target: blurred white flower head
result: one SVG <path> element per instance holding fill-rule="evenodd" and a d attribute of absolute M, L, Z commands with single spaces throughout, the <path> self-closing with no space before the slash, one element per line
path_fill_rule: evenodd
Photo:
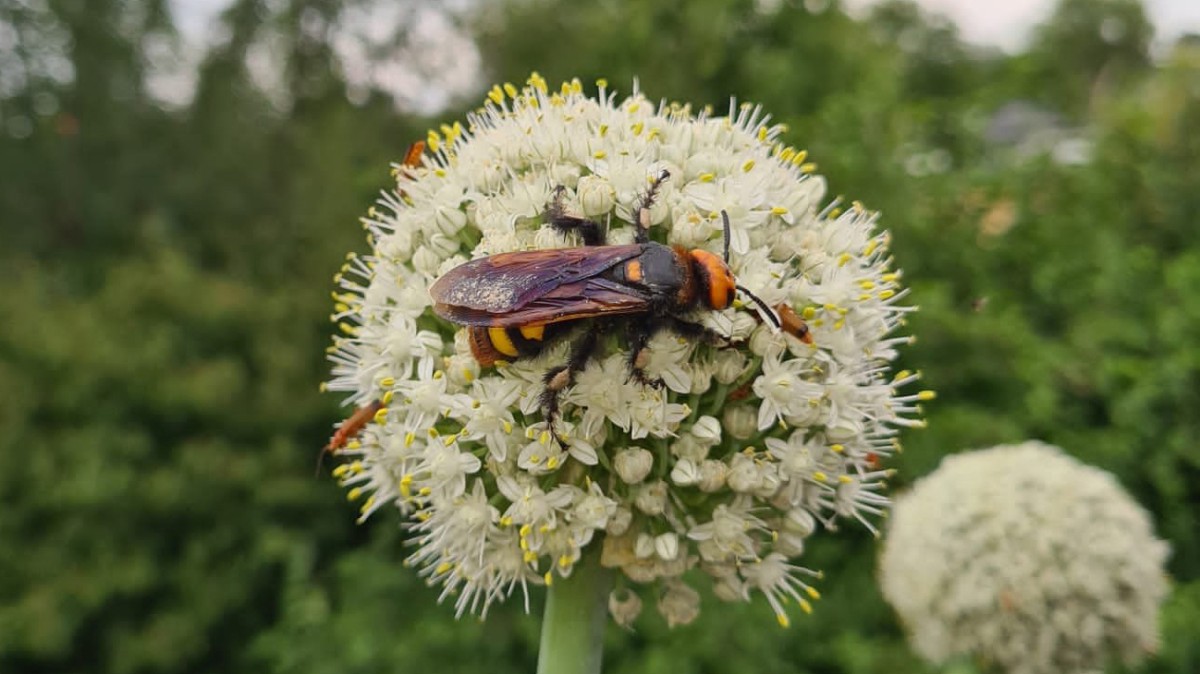
<path fill-rule="evenodd" d="M 898 394 L 917 375 L 888 373 L 897 346 L 909 340 L 893 334 L 910 309 L 875 214 L 858 205 L 821 207 L 826 187 L 804 154 L 777 141 L 783 129 L 752 105 L 733 105 L 727 118 L 673 104 L 654 104 L 639 92 L 620 100 L 600 81 L 594 98 L 576 80 L 552 91 L 536 73 L 525 87 L 497 86 L 465 127 L 457 123 L 429 133 L 426 154 L 395 168 L 397 183 L 364 218 L 372 251 L 350 259 L 336 278 L 336 320 L 342 333 L 333 341 L 331 390 L 344 392 L 366 422 L 336 453 L 347 461 L 334 470 L 365 517 L 387 506 L 408 517 L 416 548 L 409 561 L 462 612 L 485 613 L 492 602 L 569 575 L 587 546 L 603 546 L 602 564 L 620 571 L 612 613 L 621 625 L 631 622 L 644 604 L 629 593 L 643 592 L 671 625 L 687 623 L 700 611 L 700 596 L 687 583 L 708 574 L 720 599 L 743 602 L 761 594 L 785 626 L 787 606 L 811 607 L 813 572 L 795 563 L 808 536 L 844 517 L 870 524 L 887 506 L 879 461 L 896 451 L 898 427 L 921 425 L 918 404 L 932 393 Z M 463 329 L 434 316 L 428 289 L 441 275 L 469 260 L 508 251 L 580 246 L 581 242 L 546 225 L 544 214 L 560 188 L 565 212 L 600 223 L 610 244 L 633 242 L 638 206 L 652 179 L 667 174 L 644 217 L 651 240 L 724 254 L 723 211 L 730 219 L 731 272 L 770 306 L 785 306 L 810 329 L 811 345 L 764 324 L 756 308 L 738 303 L 722 311 L 697 310 L 693 319 L 729 337 L 721 346 L 661 333 L 649 342 L 644 368 L 658 388 L 630 379 L 628 346 L 618 334 L 603 336 L 597 352 L 562 393 L 556 440 L 539 405 L 545 371 L 567 359 L 568 340 L 501 367 L 480 367 Z M 694 566 L 704 573 L 682 578 Z"/>
<path fill-rule="evenodd" d="M 1049 445 L 1034 441 L 945 457 L 939 468 L 897 499 L 880 564 L 882 590 L 906 626 L 915 650 L 938 664 L 958 655 L 971 655 L 1013 674 L 1079 674 L 1102 671 L 1114 659 L 1130 665 L 1157 649 L 1159 607 L 1168 589 L 1163 566 L 1169 546 L 1154 536 L 1150 517 L 1120 486 L 1111 474 L 1081 463 Z"/>

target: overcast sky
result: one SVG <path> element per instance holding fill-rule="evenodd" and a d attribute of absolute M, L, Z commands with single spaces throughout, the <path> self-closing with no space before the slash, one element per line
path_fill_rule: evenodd
<path fill-rule="evenodd" d="M 1057 0 L 915 0 L 927 10 L 944 14 L 956 22 L 964 39 L 982 45 L 992 45 L 1011 51 L 1020 49 L 1028 38 L 1031 28 L 1048 18 Z M 445 76 L 440 87 L 428 88 L 414 82 L 405 82 L 402 91 L 426 91 L 419 100 L 401 101 L 402 107 L 423 113 L 434 113 L 446 104 L 451 96 L 467 93 L 478 74 L 478 57 L 468 45 L 454 51 L 457 55 L 474 55 L 439 64 L 439 71 Z M 1156 41 L 1159 46 L 1168 45 L 1182 33 L 1200 33 L 1200 0 L 1144 0 L 1147 11 L 1156 28 Z M 191 43 L 201 43 L 209 36 L 216 16 L 232 0 L 170 0 L 180 29 Z M 352 84 L 356 79 L 384 81 L 396 85 L 396 78 L 411 70 L 401 67 L 376 66 L 373 73 L 351 72 L 368 69 L 354 67 L 361 59 L 353 45 L 345 42 L 338 49 Z M 151 90 L 158 90 L 164 100 L 183 101 L 190 97 L 191 84 L 194 80 L 194 70 L 186 67 L 162 74 Z M 853 12 L 870 6 L 876 0 L 841 0 Z M 417 33 L 427 36 L 440 33 L 439 26 L 430 25 Z M 423 18 L 436 22 L 437 16 Z M 350 43 L 357 38 L 349 36 Z"/>
<path fill-rule="evenodd" d="M 964 38 L 977 43 L 997 45 L 1010 50 L 1020 47 L 1032 26 L 1046 18 L 1055 4 L 1054 0 L 916 0 L 928 10 L 944 13 L 957 22 Z M 1157 28 L 1159 41 L 1168 41 L 1185 32 L 1200 32 L 1200 0 L 1145 0 L 1144 5 Z M 183 29 L 190 35 L 200 35 L 219 11 L 228 4 L 230 0 L 171 0 Z M 852 8 L 869 5 L 873 0 L 843 0 L 844 4 Z"/>

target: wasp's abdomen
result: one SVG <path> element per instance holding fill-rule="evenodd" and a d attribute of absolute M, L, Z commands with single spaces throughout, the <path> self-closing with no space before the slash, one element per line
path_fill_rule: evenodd
<path fill-rule="evenodd" d="M 472 354 L 482 367 L 488 367 L 500 362 L 510 362 L 523 358 L 535 356 L 540 353 L 551 334 L 557 332 L 556 325 L 536 325 L 538 326 L 499 327 L 471 326 L 467 328 Z"/>

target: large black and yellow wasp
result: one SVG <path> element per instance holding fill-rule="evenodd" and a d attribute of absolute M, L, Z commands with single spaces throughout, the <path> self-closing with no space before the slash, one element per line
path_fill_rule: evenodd
<path fill-rule="evenodd" d="M 435 313 L 447 320 L 467 327 L 473 355 L 482 366 L 536 356 L 551 342 L 577 332 L 565 363 L 547 370 L 540 402 L 551 431 L 559 410 L 559 394 L 571 384 L 598 347 L 602 335 L 623 329 L 627 343 L 629 375 L 636 381 L 656 387 L 662 383 L 646 377 L 647 344 L 654 335 L 663 330 L 716 344 L 727 342 L 721 334 L 687 318 L 696 309 L 723 310 L 731 305 L 738 290 L 755 302 L 768 322 L 809 344 L 812 340 L 804 321 L 784 305 L 778 313 L 747 289 L 737 284 L 729 267 L 730 223 L 724 211 L 724 258 L 706 250 L 664 245 L 649 239 L 649 212 L 668 173 L 664 171 L 654 179 L 635 210 L 635 243 L 608 246 L 600 223 L 566 214 L 562 202 L 564 188 L 559 187 L 546 212 L 546 222 L 561 234 L 579 234 L 584 246 L 502 253 L 473 260 L 444 273 L 430 288 Z"/>

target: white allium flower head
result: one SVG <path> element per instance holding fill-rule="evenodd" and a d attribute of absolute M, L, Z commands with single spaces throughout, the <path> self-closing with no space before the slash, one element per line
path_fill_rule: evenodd
<path fill-rule="evenodd" d="M 1154 536 L 1149 515 L 1120 486 L 1111 474 L 1081 463 L 1052 446 L 1032 441 L 950 456 L 934 471 L 897 500 L 880 563 L 882 590 L 909 630 L 911 643 L 924 657 L 939 663 L 956 656 L 970 654 L 1009 674 L 1078 674 L 1101 671 L 1114 658 L 1131 665 L 1157 648 L 1159 607 L 1168 589 L 1163 566 L 1169 546 Z"/>
<path fill-rule="evenodd" d="M 655 104 L 638 91 L 620 100 L 600 81 L 593 97 L 575 80 L 554 91 L 535 73 L 524 87 L 496 86 L 466 126 L 456 123 L 428 133 L 426 151 L 395 167 L 396 184 L 363 219 L 372 251 L 351 257 L 336 278 L 334 319 L 342 332 L 331 347 L 332 377 L 326 386 L 360 409 L 331 446 L 345 461 L 334 472 L 362 504 L 362 519 L 389 505 L 408 518 L 416 550 L 408 561 L 463 612 L 485 613 L 493 602 L 568 575 L 587 547 L 603 547 L 602 563 L 619 571 L 615 617 L 625 625 L 642 606 L 628 592 L 644 593 L 671 625 L 687 623 L 700 611 L 700 598 L 682 574 L 696 566 L 710 577 L 717 597 L 734 602 L 761 596 L 786 625 L 785 605 L 808 609 L 817 592 L 801 580 L 815 574 L 796 563 L 810 535 L 844 517 L 871 525 L 887 505 L 879 462 L 898 449 L 898 428 L 921 425 L 918 404 L 932 393 L 900 395 L 898 389 L 918 378 L 909 372 L 889 377 L 889 364 L 907 338 L 893 334 L 910 308 L 874 213 L 857 204 L 826 203 L 825 185 L 804 153 L 778 142 L 783 129 L 753 105 L 733 104 L 724 118 L 676 104 Z M 728 243 L 732 274 L 770 307 L 784 307 L 810 330 L 811 344 L 764 324 L 762 309 L 738 301 L 723 311 L 699 309 L 686 318 L 728 337 L 722 345 L 660 332 L 644 352 L 644 371 L 657 388 L 630 378 L 628 347 L 619 329 L 603 333 L 598 350 L 560 395 L 560 415 L 551 430 L 540 406 L 546 370 L 567 361 L 571 336 L 547 345 L 540 355 L 491 368 L 475 362 L 465 330 L 434 315 L 429 288 L 440 276 L 472 259 L 509 251 L 579 247 L 579 237 L 562 235 L 545 221 L 548 205 L 559 193 L 566 213 L 598 222 L 611 245 L 634 242 L 635 218 L 653 179 L 667 174 L 643 217 L 651 240 L 722 254 Z M 722 214 L 728 215 L 732 235 L 725 241 Z M 610 318 L 580 322 L 585 331 Z"/>

